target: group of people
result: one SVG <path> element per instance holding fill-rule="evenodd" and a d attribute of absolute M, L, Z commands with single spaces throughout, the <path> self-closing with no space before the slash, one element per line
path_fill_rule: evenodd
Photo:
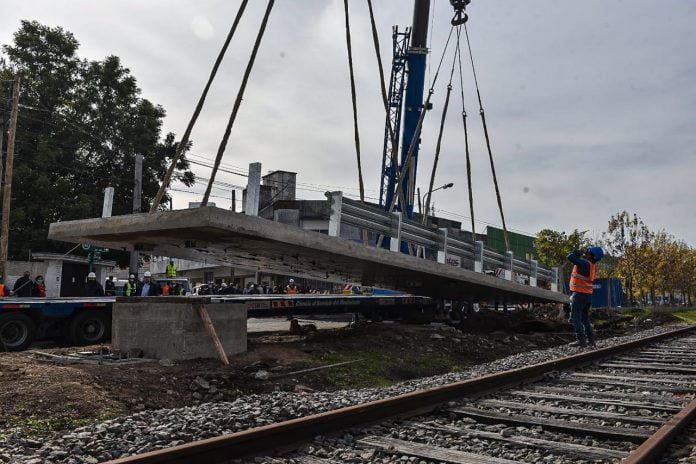
<path fill-rule="evenodd" d="M 23 275 L 15 281 L 15 282 L 11 291 L 4 283 L 4 279 L 0 275 L 0 297 L 7 297 L 11 296 L 18 297 L 46 297 L 46 287 L 43 276 L 39 275 L 34 279 L 32 281 L 30 271 L 24 271 Z"/>
<path fill-rule="evenodd" d="M 198 295 L 243 295 L 266 294 L 286 294 L 317 293 L 311 289 L 302 291 L 299 286 L 295 283 L 294 279 L 290 279 L 286 286 L 275 285 L 271 286 L 268 282 L 262 282 L 261 284 L 249 283 L 242 287 L 235 283 L 229 284 L 224 282 L 204 284 L 198 287 Z"/>
<path fill-rule="evenodd" d="M 174 280 L 168 281 L 162 287 L 152 278 L 151 273 L 148 271 L 144 273 L 142 280 L 137 280 L 133 274 L 130 275 L 128 280 L 123 287 L 123 295 L 128 297 L 143 296 L 185 296 L 186 292 L 186 287 L 180 283 Z M 91 297 L 108 296 L 116 296 L 116 286 L 112 275 L 109 277 L 103 286 L 97 281 L 95 273 L 89 272 L 85 289 L 85 296 Z"/>

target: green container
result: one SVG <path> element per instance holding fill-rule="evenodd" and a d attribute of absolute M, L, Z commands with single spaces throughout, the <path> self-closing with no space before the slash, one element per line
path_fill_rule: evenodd
<path fill-rule="evenodd" d="M 536 248 L 535 237 L 530 236 L 508 231 L 508 238 L 510 243 L 510 247 L 516 258 L 524 260 L 537 259 L 538 254 Z M 497 251 L 506 252 L 504 233 L 502 229 L 490 226 L 486 227 L 486 244 L 491 248 Z"/>

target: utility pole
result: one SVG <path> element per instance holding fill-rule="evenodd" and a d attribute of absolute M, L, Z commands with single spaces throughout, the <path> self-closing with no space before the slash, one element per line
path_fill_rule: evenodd
<path fill-rule="evenodd" d="M 142 197 L 142 180 L 143 158 L 143 154 L 136 154 L 135 157 L 134 182 L 133 199 L 133 213 L 136 214 L 141 212 Z M 131 254 L 130 260 L 129 273 L 134 275 L 137 279 L 138 275 L 139 257 L 139 253 L 134 250 Z"/>
<path fill-rule="evenodd" d="M 13 170 L 14 150 L 16 135 L 20 82 L 19 77 L 16 77 L 13 85 L 12 106 L 8 139 L 7 154 L 3 197 L 2 206 L 2 219 L 0 235 L 0 276 L 5 276 L 9 240 L 8 240 L 11 203 L 11 194 Z"/>

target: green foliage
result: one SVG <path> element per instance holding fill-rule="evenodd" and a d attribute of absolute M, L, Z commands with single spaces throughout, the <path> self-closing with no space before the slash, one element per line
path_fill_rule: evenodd
<path fill-rule="evenodd" d="M 2 47 L 6 58 L 0 60 L 0 80 L 20 76 L 21 86 L 10 231 L 10 257 L 25 259 L 29 250 L 67 252 L 66 244 L 46 240 L 48 227 L 51 222 L 100 216 L 104 187 L 115 187 L 113 215 L 132 212 L 133 177 L 135 154 L 144 155 L 142 209 L 148 209 L 178 145 L 173 134 L 161 135 L 164 108 L 142 97 L 135 78 L 116 56 L 108 56 L 102 60 L 90 61 L 80 58 L 77 54 L 79 43 L 73 34 L 58 27 L 52 28 L 33 21 L 22 21 L 20 29 L 14 34 L 13 44 Z M 8 120 L 9 83 L 1 83 L 0 88 L 0 120 Z M 195 180 L 184 158 L 178 165 L 175 178 L 191 186 Z M 162 205 L 168 204 L 170 197 L 164 196 Z"/>
<path fill-rule="evenodd" d="M 688 311 L 682 311 L 676 312 L 675 311 L 674 316 L 688 323 L 692 324 L 696 324 L 696 310 L 690 310 Z"/>
<path fill-rule="evenodd" d="M 585 232 L 580 232 L 576 229 L 569 235 L 564 232 L 557 231 L 550 229 L 543 229 L 537 235 L 536 244 L 539 260 L 542 264 L 551 267 L 555 267 L 563 265 L 566 261 L 567 255 L 573 251 L 587 246 L 588 242 L 584 235 Z"/>

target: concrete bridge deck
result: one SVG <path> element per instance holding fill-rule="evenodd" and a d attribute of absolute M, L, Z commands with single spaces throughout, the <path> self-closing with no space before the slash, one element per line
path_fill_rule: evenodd
<path fill-rule="evenodd" d="M 455 299 L 496 300 L 512 303 L 525 302 L 568 303 L 567 295 L 539 288 L 527 286 L 472 271 L 385 250 L 263 219 L 213 207 L 205 207 L 148 214 L 139 214 L 53 223 L 50 227 L 49 239 L 105 246 L 113 249 L 136 250 L 157 255 L 188 259 L 196 261 L 328 281 L 353 283 L 399 290 L 418 295 Z"/>

